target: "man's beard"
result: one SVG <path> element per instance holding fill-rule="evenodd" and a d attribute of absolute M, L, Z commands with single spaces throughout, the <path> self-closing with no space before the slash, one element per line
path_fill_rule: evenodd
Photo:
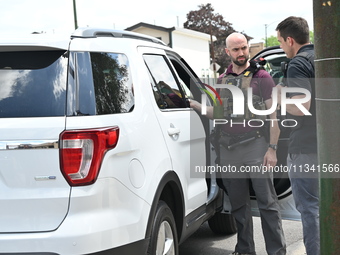
<path fill-rule="evenodd" d="M 247 62 L 249 58 L 249 56 L 242 56 L 240 57 L 245 58 L 245 60 L 239 61 L 236 59 L 232 60 L 234 61 L 232 62 L 238 66 L 242 66 L 246 65 Z M 238 58 L 240 58 L 239 56 Z"/>

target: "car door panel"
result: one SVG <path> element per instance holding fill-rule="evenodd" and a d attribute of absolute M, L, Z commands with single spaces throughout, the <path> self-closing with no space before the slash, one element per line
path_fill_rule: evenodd
<path fill-rule="evenodd" d="M 165 102 L 162 106 L 154 104 L 154 109 L 171 157 L 173 170 L 178 174 L 182 183 L 184 194 L 188 202 L 185 209 L 187 214 L 194 210 L 205 203 L 207 198 L 207 186 L 204 173 L 193 174 L 194 165 L 205 165 L 206 160 L 205 149 L 205 134 L 203 126 L 197 113 L 195 112 L 186 105 L 186 95 L 184 90 L 178 84 L 175 72 L 172 67 L 163 50 L 156 51 L 154 48 L 151 52 L 144 48 L 139 51 L 143 53 L 143 57 L 150 74 L 150 79 L 155 93 L 162 93 L 161 97 L 170 97 L 174 102 L 175 106 Z"/>

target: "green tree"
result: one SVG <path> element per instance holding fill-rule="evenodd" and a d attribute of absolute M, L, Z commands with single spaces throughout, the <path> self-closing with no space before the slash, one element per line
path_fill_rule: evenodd
<path fill-rule="evenodd" d="M 314 31 L 310 31 L 309 33 L 310 37 L 310 42 L 314 44 Z"/>
<path fill-rule="evenodd" d="M 272 36 L 266 38 L 266 39 L 262 38 L 262 40 L 264 40 L 266 45 L 268 46 L 266 47 L 276 46 L 281 44 L 279 43 L 277 37 L 272 35 Z M 267 39 L 267 41 L 265 40 Z"/>
<path fill-rule="evenodd" d="M 223 16 L 218 13 L 214 13 L 214 9 L 209 2 L 208 4 L 204 5 L 204 4 L 198 6 L 199 10 L 194 11 L 190 11 L 187 15 L 187 21 L 183 24 L 184 28 L 190 29 L 215 36 L 217 40 L 213 44 L 214 51 L 212 53 L 212 46 L 210 53 L 211 59 L 213 55 L 214 56 L 216 63 L 222 67 L 217 71 L 222 74 L 231 62 L 229 57 L 225 52 L 225 40 L 228 35 L 237 31 L 232 27 L 232 23 L 225 21 Z M 253 38 L 243 33 L 247 37 L 248 41 Z"/>
<path fill-rule="evenodd" d="M 277 37 L 272 35 L 273 36 L 267 37 L 267 47 L 279 45 L 279 43 L 277 39 Z M 312 31 L 309 32 L 310 42 L 313 43 L 314 43 L 314 32 Z M 262 38 L 262 41 L 263 39 L 266 43 L 266 39 Z"/>

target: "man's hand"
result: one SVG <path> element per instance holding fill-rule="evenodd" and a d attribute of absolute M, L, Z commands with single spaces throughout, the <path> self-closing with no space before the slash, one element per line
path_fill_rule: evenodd
<path fill-rule="evenodd" d="M 202 105 L 198 102 L 194 100 L 190 99 L 189 101 L 190 105 L 190 108 L 192 108 L 197 112 L 200 114 L 202 109 Z M 207 106 L 206 111 L 207 109 L 206 116 L 207 118 L 212 119 L 213 119 L 213 107 L 211 106 Z"/>
<path fill-rule="evenodd" d="M 269 147 L 264 157 L 263 166 L 266 166 L 268 170 L 269 167 L 273 167 L 277 164 L 277 160 L 276 151 L 274 149 L 270 148 Z"/>
<path fill-rule="evenodd" d="M 189 100 L 190 106 L 190 108 L 192 108 L 197 111 L 198 111 L 202 108 L 201 107 L 200 103 L 199 103 L 196 101 L 192 99 Z"/>

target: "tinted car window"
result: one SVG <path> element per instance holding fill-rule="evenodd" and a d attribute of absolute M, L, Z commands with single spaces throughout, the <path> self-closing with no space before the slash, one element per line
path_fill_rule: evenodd
<path fill-rule="evenodd" d="M 100 53 L 95 52 L 87 53 L 82 52 L 76 54 L 77 62 L 77 72 L 79 91 L 79 103 L 78 101 L 79 113 L 87 115 L 98 115 L 122 113 L 126 113 L 133 110 L 134 103 L 133 86 L 128 58 L 123 54 L 113 53 Z"/>
<path fill-rule="evenodd" d="M 169 64 L 163 56 L 159 55 L 143 55 L 144 59 L 150 74 L 151 78 L 151 82 L 154 93 L 155 99 L 160 109 L 171 108 L 184 108 L 187 106 L 185 100 L 185 93 L 183 89 L 179 84 L 174 76 Z"/>
<path fill-rule="evenodd" d="M 34 117 L 61 116 L 65 115 L 67 65 L 68 59 L 65 51 L 29 51 L 25 52 L 0 52 L 0 118 L 21 117 Z"/>

